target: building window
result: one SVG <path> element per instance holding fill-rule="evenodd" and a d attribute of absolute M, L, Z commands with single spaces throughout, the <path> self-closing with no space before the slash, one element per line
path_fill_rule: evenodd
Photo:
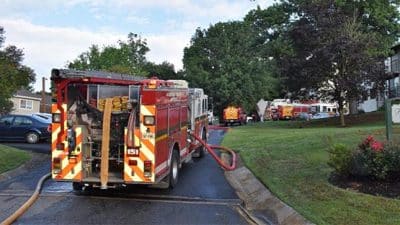
<path fill-rule="evenodd" d="M 397 55 L 392 56 L 391 61 L 391 72 L 398 73 L 400 72 L 400 54 L 395 54 Z"/>
<path fill-rule="evenodd" d="M 30 100 L 21 99 L 20 102 L 20 109 L 27 109 L 31 110 L 33 107 L 33 102 L 34 101 Z"/>

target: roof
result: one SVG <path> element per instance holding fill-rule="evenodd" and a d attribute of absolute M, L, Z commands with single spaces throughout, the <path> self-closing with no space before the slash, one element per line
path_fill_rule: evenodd
<path fill-rule="evenodd" d="M 33 93 L 28 90 L 24 89 L 21 89 L 17 91 L 14 95 L 15 96 L 31 97 L 32 98 L 40 98 L 40 96 L 37 96 L 39 95 Z"/>
<path fill-rule="evenodd" d="M 33 93 L 26 89 L 23 88 L 15 92 L 14 97 L 21 97 L 32 98 L 41 101 L 42 97 L 41 94 Z M 45 104 L 51 105 L 52 99 L 51 95 L 46 94 L 45 97 Z"/>

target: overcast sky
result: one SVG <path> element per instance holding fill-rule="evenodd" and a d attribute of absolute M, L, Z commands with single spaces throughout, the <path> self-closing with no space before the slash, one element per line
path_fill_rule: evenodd
<path fill-rule="evenodd" d="M 242 19 L 248 11 L 255 8 L 259 5 L 263 8 L 272 4 L 274 0 L 175 0 L 115 0 L 111 1 L 99 0 L 3 0 L 0 9 L 0 26 L 5 28 L 6 45 L 15 45 L 24 50 L 25 56 L 24 63 L 34 69 L 37 75 L 37 81 L 34 86 L 36 90 L 41 90 L 41 80 L 43 76 L 48 77 L 52 68 L 64 68 L 68 61 L 74 60 L 80 53 L 87 51 L 92 44 L 103 46 L 116 44 L 118 40 L 126 40 L 128 32 L 137 33 L 147 40 L 150 51 L 147 55 L 148 60 L 157 63 L 167 61 L 175 65 L 175 70 L 182 69 L 183 48 L 189 45 L 190 39 L 197 27 L 206 28 L 210 25 L 221 21 L 238 20 Z"/>

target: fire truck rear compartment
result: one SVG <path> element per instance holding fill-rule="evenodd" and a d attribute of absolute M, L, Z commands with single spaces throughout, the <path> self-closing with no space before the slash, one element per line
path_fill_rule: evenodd
<path fill-rule="evenodd" d="M 83 182 L 100 182 L 101 170 L 101 144 L 92 144 L 96 147 L 88 148 L 86 154 L 83 154 L 88 156 L 83 159 Z M 123 182 L 123 165 L 124 167 L 123 160 L 123 145 L 110 145 L 109 155 L 108 164 L 109 164 L 108 169 L 108 178 L 109 182 L 115 183 L 119 183 Z"/>
<path fill-rule="evenodd" d="M 101 98 L 120 96 L 127 96 L 129 91 L 127 88 L 105 85 L 70 85 L 68 88 L 68 129 L 73 130 L 79 127 L 82 129 L 82 183 L 99 183 L 101 176 L 102 147 L 103 133 L 103 123 L 104 105 L 100 105 Z M 123 183 L 124 159 L 124 129 L 128 123 L 129 113 L 127 110 L 116 110 L 113 108 L 111 112 L 108 157 L 108 183 Z M 72 148 L 69 152 L 70 157 L 73 153 L 74 146 L 69 146 Z M 120 107 L 117 103 L 112 106 Z M 73 131 L 71 134 L 75 134 Z"/>

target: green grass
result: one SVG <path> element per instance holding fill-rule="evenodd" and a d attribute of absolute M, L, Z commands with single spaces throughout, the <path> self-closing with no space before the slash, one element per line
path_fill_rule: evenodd
<path fill-rule="evenodd" d="M 233 129 L 224 137 L 223 145 L 230 147 L 239 152 L 246 166 L 279 198 L 294 208 L 309 220 L 317 224 L 341 224 L 345 225 L 372 224 L 400 224 L 400 200 L 368 195 L 338 188 L 329 183 L 328 179 L 332 170 L 327 166 L 328 154 L 326 150 L 329 142 L 340 143 L 355 147 L 366 135 L 372 134 L 383 141 L 385 131 L 383 120 L 361 120 L 347 128 L 336 127 L 335 122 L 330 121 L 310 122 L 296 122 L 286 121 L 258 123 Z"/>
<path fill-rule="evenodd" d="M 10 147 L 4 145 L 0 145 L 0 174 L 12 169 L 13 169 L 19 166 L 26 161 L 30 159 L 30 155 L 28 152 L 20 150 Z"/>

